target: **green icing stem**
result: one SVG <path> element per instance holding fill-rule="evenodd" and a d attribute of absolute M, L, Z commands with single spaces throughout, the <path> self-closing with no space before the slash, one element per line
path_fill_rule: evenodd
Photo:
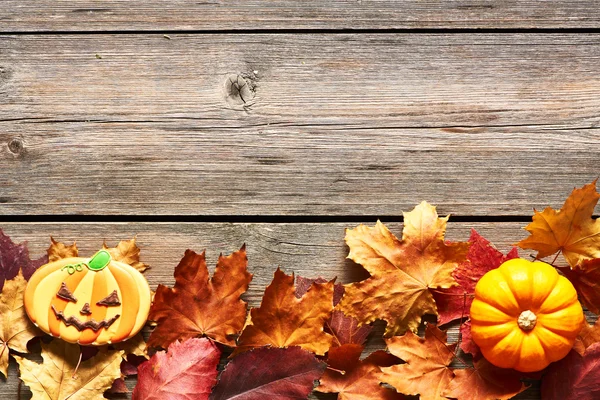
<path fill-rule="evenodd" d="M 99 271 L 105 268 L 111 261 L 111 256 L 109 252 L 105 250 L 101 250 L 97 252 L 87 264 L 89 269 L 95 271 Z"/>

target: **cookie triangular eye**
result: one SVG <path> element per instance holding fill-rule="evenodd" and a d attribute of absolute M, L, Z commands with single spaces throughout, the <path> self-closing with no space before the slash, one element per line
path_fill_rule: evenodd
<path fill-rule="evenodd" d="M 97 305 L 112 306 L 117 306 L 121 304 L 121 303 L 116 290 L 114 290 L 110 295 L 101 300 L 96 303 Z"/>
<path fill-rule="evenodd" d="M 63 282 L 58 292 L 57 291 L 57 296 L 65 300 L 72 302 L 77 302 L 77 300 L 71 291 L 70 291 L 65 282 Z"/>

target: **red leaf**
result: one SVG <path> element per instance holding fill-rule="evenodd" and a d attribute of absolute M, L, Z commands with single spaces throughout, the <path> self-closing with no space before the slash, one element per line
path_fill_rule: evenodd
<path fill-rule="evenodd" d="M 522 374 L 510 369 L 504 369 L 496 367 L 483 358 L 474 363 L 474 368 L 462 369 L 457 369 L 453 370 L 455 376 L 449 384 L 443 394 L 447 397 L 463 400 L 502 400 L 509 399 L 528 388 L 521 381 Z"/>
<path fill-rule="evenodd" d="M 210 397 L 211 400 L 222 400 L 235 398 L 237 400 L 262 400 L 266 399 L 291 400 L 306 398 L 313 389 L 315 380 L 319 379 L 326 365 L 318 361 L 313 354 L 298 347 L 280 348 L 263 347 L 240 354 L 229 363 L 221 375 L 220 380 Z"/>
<path fill-rule="evenodd" d="M 517 249 L 513 247 L 506 256 L 496 249 L 489 241 L 484 238 L 476 231 L 472 229 L 469 241 L 471 245 L 468 252 L 467 259 L 456 268 L 453 273 L 453 277 L 459 285 L 448 289 L 441 290 L 434 292 L 434 297 L 439 315 L 438 324 L 443 325 L 457 319 L 463 318 L 468 316 L 473 297 L 475 286 L 481 277 L 487 272 L 498 267 L 505 261 L 518 257 L 518 253 Z"/>
<path fill-rule="evenodd" d="M 221 352 L 210 340 L 193 338 L 183 342 L 174 342 L 168 347 L 168 352 L 160 351 L 138 367 L 138 382 L 133 392 L 132 400 L 157 399 L 180 400 L 199 399 L 197 400 L 207 399 L 216 381 L 217 375 L 217 367 Z"/>
<path fill-rule="evenodd" d="M 588 348 L 583 357 L 573 350 L 563 359 L 550 365 L 542 380 L 541 391 L 543 400 L 594 400 L 600 398 L 600 343 L 595 343 Z"/>
<path fill-rule="evenodd" d="M 0 291 L 2 290 L 5 280 L 11 280 L 15 278 L 21 268 L 25 280 L 28 280 L 35 271 L 42 265 L 48 263 L 48 257 L 45 255 L 36 260 L 29 259 L 29 252 L 26 241 L 20 244 L 15 244 L 0 228 Z"/>
<path fill-rule="evenodd" d="M 595 314 L 600 314 L 600 258 L 589 260 L 584 260 L 583 262 L 572 269 L 568 267 L 564 268 L 560 268 L 560 270 L 571 282 L 576 289 L 582 304 Z"/>
<path fill-rule="evenodd" d="M 471 354 L 475 359 L 479 358 L 480 354 L 480 350 L 479 348 L 472 339 L 471 330 L 471 324 L 470 320 L 463 324 L 460 328 L 461 336 L 461 342 L 460 347 L 463 352 Z"/>
<path fill-rule="evenodd" d="M 359 322 L 354 318 L 346 316 L 342 311 L 334 310 L 328 321 L 326 321 L 325 332 L 330 333 L 334 338 L 332 347 L 341 346 L 345 344 L 363 344 L 372 330 L 370 325 L 359 326 Z M 296 297 L 301 298 L 308 290 L 313 283 L 327 283 L 328 281 L 321 277 L 314 279 L 297 276 L 296 281 Z M 345 291 L 344 285 L 340 284 L 334 285 L 333 304 L 335 306 L 339 303 Z"/>

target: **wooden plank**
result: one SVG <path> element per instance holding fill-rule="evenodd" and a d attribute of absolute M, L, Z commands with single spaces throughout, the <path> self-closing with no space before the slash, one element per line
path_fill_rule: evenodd
<path fill-rule="evenodd" d="M 209 269 L 213 269 L 219 252 L 229 253 L 238 249 L 243 243 L 247 244 L 250 271 L 255 275 L 246 298 L 251 306 L 258 306 L 264 289 L 268 285 L 277 266 L 281 266 L 286 272 L 309 277 L 338 277 L 338 282 L 346 283 L 363 279 L 364 275 L 360 267 L 345 258 L 347 250 L 343 240 L 345 228 L 357 225 L 340 223 L 322 224 L 262 224 L 240 223 L 233 224 L 213 223 L 5 223 L 0 227 L 17 242 L 28 240 L 31 257 L 42 256 L 49 244 L 49 236 L 65 242 L 76 240 L 82 254 L 90 254 L 97 250 L 104 240 L 113 245 L 119 240 L 137 235 L 138 243 L 142 249 L 142 259 L 152 266 L 145 274 L 153 289 L 160 283 L 167 285 L 174 284 L 173 271 L 185 249 L 190 248 L 199 251 L 206 249 Z M 470 229 L 474 228 L 491 241 L 502 251 L 507 252 L 513 243 L 524 236 L 521 223 L 457 223 L 449 222 L 446 238 L 453 241 L 463 241 L 468 239 Z M 17 393 L 16 369 L 12 362 L 7 384 L 0 385 L 0 398 L 15 398 Z M 515 398 L 525 400 L 539 399 L 539 388 L 535 387 Z M 368 351 L 383 348 L 385 344 L 374 336 L 368 343 Z M 389 228 L 399 236 L 401 231 L 401 224 L 390 223 Z M 451 328 L 449 337 L 451 341 L 457 340 L 457 328 Z M 528 257 L 528 252 L 521 251 L 521 257 Z"/>
<path fill-rule="evenodd" d="M 431 35 L 421 34 L 301 35 L 174 35 L 168 40 L 159 35 L 0 36 L 0 170 L 0 214 L 350 215 L 397 215 L 425 199 L 440 206 L 441 212 L 465 215 L 529 215 L 534 207 L 559 206 L 572 188 L 593 181 L 598 175 L 600 104 L 600 81 L 596 70 L 600 59 L 600 35 L 542 34 L 471 34 Z"/>
<path fill-rule="evenodd" d="M 179 0 L 166 2 L 155 0 L 82 0 L 75 2 L 67 0 L 3 0 L 3 6 L 0 12 L 0 30 L 4 32 L 31 31 L 174 30 L 204 30 L 311 29 L 467 28 L 597 28 L 600 24 L 600 13 L 594 0 L 550 0 L 542 2 L 534 0 L 513 1 L 471 0 L 446 1 L 442 0 L 405 0 L 352 1 L 338 0 L 325 1 L 311 0 L 298 1 L 288 0 L 206 1 Z"/>

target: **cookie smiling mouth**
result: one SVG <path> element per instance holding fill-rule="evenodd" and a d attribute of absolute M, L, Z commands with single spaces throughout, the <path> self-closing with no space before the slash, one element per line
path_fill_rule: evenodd
<path fill-rule="evenodd" d="M 118 314 L 107 320 L 95 321 L 93 318 L 89 320 L 82 321 L 75 316 L 71 316 L 67 318 L 62 311 L 58 311 L 53 304 L 51 307 L 57 319 L 62 321 L 68 326 L 74 325 L 73 326 L 80 331 L 82 331 L 87 328 L 89 328 L 96 332 L 102 328 L 108 328 L 121 316 Z"/>

